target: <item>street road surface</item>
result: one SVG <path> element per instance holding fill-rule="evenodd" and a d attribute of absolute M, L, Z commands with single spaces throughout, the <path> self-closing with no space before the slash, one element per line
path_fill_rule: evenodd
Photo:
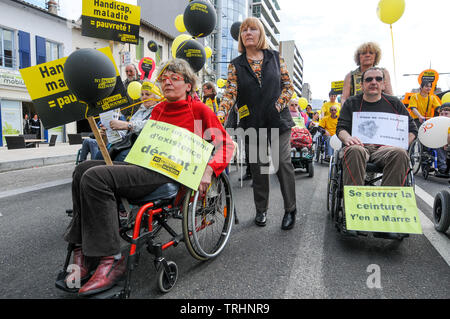
<path fill-rule="evenodd" d="M 142 299 L 197 299 L 236 299 L 365 298 L 386 299 L 403 298 L 448 299 L 450 295 L 450 235 L 435 232 L 432 223 L 432 200 L 437 192 L 448 187 L 448 182 L 431 177 L 426 181 L 418 174 L 416 182 L 416 194 L 424 235 L 412 235 L 401 242 L 369 237 L 350 238 L 340 235 L 333 226 L 326 208 L 326 188 L 328 169 L 325 165 L 315 164 L 315 175 L 312 179 L 300 171 L 296 175 L 296 185 L 298 213 L 295 228 L 289 231 L 280 230 L 284 211 L 277 176 L 271 175 L 270 207 L 267 227 L 257 227 L 253 221 L 255 212 L 250 180 L 241 189 L 236 168 L 232 167 L 231 178 L 240 223 L 234 225 L 229 242 L 222 253 L 215 259 L 205 262 L 200 262 L 192 258 L 183 244 L 165 251 L 165 257 L 176 262 L 179 270 L 178 282 L 172 291 L 166 294 L 160 293 L 156 287 L 156 274 L 152 256 L 144 251 L 137 268 L 133 273 L 131 298 Z M 64 210 L 71 207 L 70 179 L 74 165 L 65 164 L 0 174 L 2 185 L 0 189 L 0 298 L 5 299 L 72 299 L 77 297 L 54 288 L 55 279 L 64 262 L 67 247 L 62 236 L 69 222 Z M 179 219 L 171 222 L 181 231 Z"/>

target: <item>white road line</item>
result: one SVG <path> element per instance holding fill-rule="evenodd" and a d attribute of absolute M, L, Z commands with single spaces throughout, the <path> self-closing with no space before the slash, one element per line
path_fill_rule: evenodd
<path fill-rule="evenodd" d="M 421 222 L 422 230 L 424 235 L 447 263 L 450 267 L 450 242 L 449 238 L 445 235 L 437 231 L 434 227 L 434 223 L 418 208 L 419 217 Z M 419 186 L 415 185 L 415 191 L 416 195 L 420 197 L 426 204 L 433 208 L 434 202 L 434 198 Z"/>
<path fill-rule="evenodd" d="M 443 258 L 447 263 L 450 267 L 450 240 L 444 234 L 437 231 L 434 227 L 434 223 L 419 209 L 418 210 L 420 219 L 422 227 L 423 234 Z"/>
<path fill-rule="evenodd" d="M 72 178 L 67 178 L 69 179 L 63 179 L 35 185 L 18 189 L 0 192 L 0 199 L 8 197 L 22 194 L 35 191 L 40 190 L 47 188 L 69 184 L 72 182 Z"/>
<path fill-rule="evenodd" d="M 433 208 L 434 202 L 434 198 L 424 190 L 417 185 L 415 185 L 415 193 L 426 203 L 432 208 Z"/>

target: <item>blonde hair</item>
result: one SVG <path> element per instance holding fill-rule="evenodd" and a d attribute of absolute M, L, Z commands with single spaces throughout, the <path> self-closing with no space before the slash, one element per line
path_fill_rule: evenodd
<path fill-rule="evenodd" d="M 374 66 L 375 66 L 380 62 L 381 58 L 381 50 L 378 44 L 374 42 L 367 42 L 362 44 L 361 44 L 356 51 L 354 55 L 354 60 L 357 65 L 360 66 L 360 54 L 364 53 L 368 51 L 376 53 L 375 54 L 375 59 L 373 67 Z"/>
<path fill-rule="evenodd" d="M 239 53 L 244 53 L 246 50 L 242 40 L 241 37 L 242 30 L 248 27 L 256 27 L 260 32 L 260 37 L 257 44 L 256 49 L 262 50 L 264 49 L 268 49 L 269 47 L 266 37 L 266 34 L 263 25 L 259 19 L 255 17 L 249 17 L 244 20 L 241 25 L 239 31 L 238 45 L 238 49 Z"/>

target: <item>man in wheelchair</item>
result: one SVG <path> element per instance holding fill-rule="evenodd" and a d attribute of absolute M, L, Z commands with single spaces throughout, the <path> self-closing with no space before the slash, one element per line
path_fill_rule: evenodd
<path fill-rule="evenodd" d="M 362 74 L 362 84 L 363 94 L 352 97 L 345 101 L 340 113 L 336 131 L 339 138 L 342 142 L 343 146 L 338 155 L 341 160 L 342 174 L 342 185 L 365 185 L 366 169 L 368 163 L 373 163 L 376 167 L 381 168 L 383 173 L 381 186 L 404 186 L 408 174 L 410 169 L 409 158 L 407 150 L 394 146 L 371 144 L 364 144 L 356 135 L 357 132 L 352 136 L 352 126 L 355 112 L 357 116 L 362 112 L 381 112 L 407 116 L 408 118 L 408 146 L 414 140 L 418 132 L 416 125 L 403 104 L 400 100 L 393 96 L 389 96 L 382 93 L 384 86 L 383 71 L 379 68 L 374 67 L 369 69 Z"/>
<path fill-rule="evenodd" d="M 64 236 L 65 241 L 76 246 L 73 257 L 73 263 L 79 267 L 81 273 L 70 272 L 64 282 L 69 283 L 74 281 L 74 275 L 86 280 L 93 269 L 89 269 L 86 257 L 95 257 L 100 260 L 95 272 L 92 276 L 78 291 L 80 296 L 89 296 L 108 289 L 114 285 L 126 272 L 126 262 L 121 254 L 117 200 L 123 198 L 132 200 L 144 197 L 162 185 L 173 181 L 167 177 L 142 167 L 124 162 L 116 162 L 111 166 L 107 166 L 104 161 L 85 161 L 74 169 L 72 187 L 73 217 Z M 151 119 L 164 122 L 184 128 L 198 135 L 207 140 L 211 140 L 215 147 L 215 152 L 207 166 L 200 183 L 199 190 L 200 196 L 205 194 L 211 181 L 212 175 L 219 176 L 229 163 L 233 153 L 234 146 L 230 137 L 224 129 L 217 117 L 206 105 L 192 98 L 198 81 L 196 76 L 186 61 L 179 59 L 174 59 L 164 64 L 161 68 L 157 80 L 160 84 L 165 100 L 157 105 L 152 112 Z"/>
<path fill-rule="evenodd" d="M 359 138 L 352 135 L 352 129 L 353 113 L 360 112 L 381 112 L 398 114 L 407 116 L 409 120 L 408 125 L 409 132 L 408 137 L 408 146 L 414 140 L 417 135 L 417 127 L 405 107 L 400 100 L 392 96 L 381 94 L 384 87 L 383 71 L 378 68 L 370 68 L 363 74 L 362 81 L 363 94 L 348 99 L 342 108 L 337 127 L 337 133 L 339 138 L 345 146 L 341 151 L 342 156 L 344 163 L 344 168 L 343 175 L 344 185 L 364 185 L 365 172 L 366 166 L 369 161 L 383 168 L 383 174 L 382 185 L 387 186 L 402 186 L 409 169 L 409 158 L 406 150 L 398 147 L 382 145 L 368 144 L 363 144 Z"/>

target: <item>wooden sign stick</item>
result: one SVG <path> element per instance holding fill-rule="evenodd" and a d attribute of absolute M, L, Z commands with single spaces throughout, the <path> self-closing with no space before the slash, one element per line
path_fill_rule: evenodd
<path fill-rule="evenodd" d="M 93 132 L 98 145 L 106 164 L 107 165 L 112 166 L 113 164 L 105 143 L 95 122 L 94 117 L 90 116 L 87 119 L 91 128 L 92 132 Z M 127 199 L 125 198 L 121 198 L 122 203 L 128 215 L 128 218 L 130 218 L 131 208 Z"/>
<path fill-rule="evenodd" d="M 100 134 L 99 130 L 96 124 L 93 116 L 89 116 L 87 119 L 91 128 L 92 132 L 93 132 L 98 145 L 102 155 L 106 163 L 106 165 L 113 165 L 113 164 L 106 146 L 105 142 Z"/>

